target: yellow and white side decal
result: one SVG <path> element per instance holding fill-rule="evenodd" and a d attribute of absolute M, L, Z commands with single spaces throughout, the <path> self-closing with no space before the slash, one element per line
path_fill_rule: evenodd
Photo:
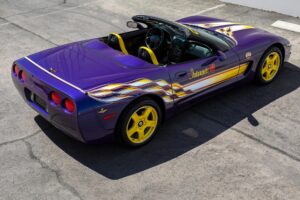
<path fill-rule="evenodd" d="M 248 68 L 250 63 L 245 63 L 235 67 L 201 78 L 187 84 L 183 85 L 176 83 L 169 84 L 166 80 L 159 80 L 153 81 L 149 79 L 144 78 L 135 80 L 130 82 L 124 83 L 109 84 L 96 89 L 94 89 L 88 92 L 89 96 L 97 100 L 105 102 L 114 102 L 118 101 L 132 97 L 136 94 L 145 93 L 150 93 L 159 95 L 167 104 L 180 99 L 204 90 L 231 79 L 240 75 L 243 75 Z"/>

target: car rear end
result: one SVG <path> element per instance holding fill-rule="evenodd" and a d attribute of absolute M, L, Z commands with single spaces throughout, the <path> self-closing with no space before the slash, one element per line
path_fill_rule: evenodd
<path fill-rule="evenodd" d="M 82 92 L 68 85 L 45 71 L 42 70 L 25 58 L 22 58 L 14 63 L 12 67 L 12 79 L 16 88 L 27 104 L 35 110 L 44 118 L 56 127 L 71 136 L 81 141 L 84 141 L 78 123 L 78 108 L 76 100 L 85 95 Z"/>

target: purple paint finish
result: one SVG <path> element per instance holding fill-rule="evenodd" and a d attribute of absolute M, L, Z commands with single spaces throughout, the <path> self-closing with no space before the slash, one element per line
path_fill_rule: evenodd
<path fill-rule="evenodd" d="M 210 60 L 198 60 L 190 61 L 171 66 L 156 66 L 132 55 L 126 55 L 118 51 L 113 49 L 98 39 L 94 39 L 72 43 L 39 52 L 27 57 L 31 60 L 25 58 L 21 58 L 15 62 L 19 65 L 20 69 L 24 71 L 28 77 L 24 83 L 12 72 L 12 78 L 16 88 L 27 104 L 39 113 L 47 120 L 59 129 L 71 136 L 83 142 L 92 142 L 104 138 L 111 138 L 119 118 L 123 110 L 133 101 L 143 95 L 150 95 L 163 102 L 164 112 L 167 117 L 173 114 L 174 111 L 191 104 L 193 101 L 201 99 L 215 91 L 243 80 L 252 80 L 257 66 L 262 55 L 271 45 L 278 44 L 282 45 L 287 58 L 290 53 L 289 42 L 282 38 L 257 28 L 251 28 L 234 32 L 233 37 L 237 40 L 237 45 L 225 53 L 229 58 L 225 61 L 215 61 L 216 66 L 225 70 L 245 62 L 251 63 L 251 67 L 246 74 L 228 81 L 206 90 L 175 102 L 164 102 L 158 94 L 142 91 L 144 92 L 137 93 L 130 98 L 124 100 L 111 103 L 107 103 L 96 100 L 88 96 L 86 92 L 104 85 L 114 83 L 124 83 L 140 79 L 148 79 L 153 81 L 160 80 L 164 80 L 170 84 L 175 83 L 188 83 L 190 79 L 180 79 L 176 78 L 176 72 L 187 71 L 193 68 L 207 67 L 202 65 Z M 73 100 L 76 107 L 75 112 L 69 114 L 62 105 L 55 106 L 49 99 L 49 95 L 51 91 L 55 91 L 59 93 L 62 99 L 68 98 Z M 224 22 L 224 20 L 200 16 L 191 16 L 177 21 L 184 24 L 200 24 L 218 22 Z M 47 110 L 40 107 L 29 98 L 28 93 L 33 93 L 42 99 L 46 104 Z M 115 114 L 113 118 L 109 120 L 104 120 L 104 116 L 111 113 Z M 209 28 L 214 31 L 228 25 Z M 251 52 L 251 58 L 246 58 L 245 54 Z M 101 109 L 106 109 L 106 113 L 100 113 Z M 218 56 L 214 56 L 213 59 L 217 60 Z"/>
<path fill-rule="evenodd" d="M 93 87 L 119 79 L 123 77 L 136 75 L 145 70 L 147 70 L 156 67 L 138 58 L 131 55 L 126 55 L 109 47 L 98 39 L 93 39 L 88 41 L 73 43 L 62 47 L 58 47 L 43 51 L 30 56 L 28 57 L 47 70 L 54 69 L 56 75 L 65 80 L 75 85 L 84 90 L 87 90 Z"/>

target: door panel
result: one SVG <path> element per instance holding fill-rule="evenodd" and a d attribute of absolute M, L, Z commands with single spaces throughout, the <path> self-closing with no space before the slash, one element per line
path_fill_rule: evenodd
<path fill-rule="evenodd" d="M 218 57 L 214 56 L 207 58 L 199 60 L 188 61 L 188 62 L 171 65 L 167 67 L 172 83 L 173 93 L 173 97 L 176 102 L 178 102 L 184 99 L 185 100 L 195 95 L 201 96 L 202 92 L 209 90 L 213 90 L 214 86 L 219 86 L 222 84 L 226 84 L 226 81 L 233 79 L 239 74 L 239 62 L 238 58 L 235 53 L 229 51 L 225 53 L 227 58 L 225 61 L 220 61 Z"/>

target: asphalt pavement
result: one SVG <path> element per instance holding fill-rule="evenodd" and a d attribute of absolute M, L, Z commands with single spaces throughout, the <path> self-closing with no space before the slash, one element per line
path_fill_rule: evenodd
<path fill-rule="evenodd" d="M 148 1 L 144 0 L 125 1 L 119 0 L 29 0 L 25 1 L 11 0 L 0 0 L 0 181 L 0 199 L 56 199 L 181 199 L 299 199 L 300 195 L 300 39 L 300 34 L 270 26 L 277 20 L 300 24 L 300 19 L 280 14 L 216 1 L 198 0 L 173 1 L 157 0 Z M 10 77 L 12 62 L 21 57 L 49 48 L 70 42 L 103 36 L 113 32 L 123 32 L 127 30 L 126 23 L 134 14 L 149 14 L 173 20 L 196 14 L 210 16 L 260 27 L 289 39 L 293 46 L 291 59 L 283 68 L 279 77 L 271 84 L 263 87 L 252 84 L 242 85 L 204 101 L 178 114 L 166 122 L 155 139 L 145 147 L 132 150 L 115 144 L 85 145 L 68 137 L 45 121 L 25 104 L 14 87 Z"/>

